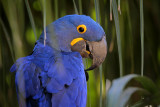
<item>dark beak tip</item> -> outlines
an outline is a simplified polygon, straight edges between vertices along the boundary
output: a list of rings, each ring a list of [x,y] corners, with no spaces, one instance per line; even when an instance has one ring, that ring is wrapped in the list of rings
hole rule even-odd
[[[104,61],[107,54],[107,43],[104,35],[102,39],[102,40],[97,42],[91,41],[86,41],[82,40],[78,42],[72,46],[71,45],[71,50],[74,52],[75,51],[79,52],[83,58],[91,58],[93,61],[92,66],[85,70],[86,71],[92,70],[96,68]],[[86,51],[89,51],[90,53],[89,55]]]

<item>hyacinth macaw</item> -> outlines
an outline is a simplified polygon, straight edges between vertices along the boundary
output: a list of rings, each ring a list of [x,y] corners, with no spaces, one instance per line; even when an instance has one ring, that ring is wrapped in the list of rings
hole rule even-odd
[[[105,37],[105,33],[102,27],[88,16],[82,15],[67,15],[57,20],[50,24],[46,28],[46,32],[43,31],[39,39],[36,43],[32,53],[28,56],[20,58],[13,64],[11,68],[11,72],[15,72],[15,79],[16,89],[18,97],[19,106],[22,107],[85,107],[86,103],[87,93],[87,84],[86,80],[88,77],[87,71],[95,68],[99,66],[104,60],[106,56],[107,52],[107,45]],[[89,68],[85,70],[83,65],[82,58],[89,58],[93,59],[93,63]],[[46,35],[46,40],[44,36],[44,35]]]

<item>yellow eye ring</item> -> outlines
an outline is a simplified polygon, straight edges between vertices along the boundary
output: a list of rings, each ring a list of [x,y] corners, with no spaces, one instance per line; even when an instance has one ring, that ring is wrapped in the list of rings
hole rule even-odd
[[[87,28],[83,23],[82,25],[78,25],[77,27],[77,31],[81,34],[85,33],[87,29]]]

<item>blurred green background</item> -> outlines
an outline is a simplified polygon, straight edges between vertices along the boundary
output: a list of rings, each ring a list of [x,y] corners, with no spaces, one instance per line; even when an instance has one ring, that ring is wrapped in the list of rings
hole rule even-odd
[[[32,51],[36,40],[34,32],[35,32],[38,39],[43,29],[43,24],[44,20],[43,15],[43,7],[45,7],[46,13],[46,25],[52,22],[60,17],[70,14],[76,14],[73,0],[46,0],[46,6],[44,6],[44,1],[40,0],[1,0],[0,3],[0,107],[9,107],[18,106],[15,86],[14,79],[14,74],[9,71],[11,66],[15,60],[21,57],[29,55]],[[119,55],[117,41],[116,31],[114,18],[110,22],[110,0],[99,0],[99,20],[101,25],[104,29],[106,33],[106,38],[108,46],[108,53],[105,61],[103,64],[102,77],[101,77],[98,69],[89,72],[90,78],[88,82],[88,94],[87,107],[98,107],[100,104],[100,96],[102,99],[102,106],[105,106],[106,100],[105,102],[106,94],[105,83],[106,79],[112,80],[116,78],[120,77],[119,59]],[[140,23],[140,0],[121,0],[120,4],[121,8],[121,15],[119,11],[119,22],[121,43],[121,47],[123,68],[123,75],[132,74],[141,74],[141,46]],[[144,75],[148,77],[154,81],[160,89],[160,10],[160,0],[144,0],[143,6],[144,18]],[[75,0],[75,5],[79,13],[80,14],[84,14],[89,16],[96,21],[96,17],[95,0]],[[30,15],[28,12],[25,1],[28,1],[33,17],[33,22],[30,19]],[[102,80],[102,96],[100,93],[100,76]],[[32,25],[33,23],[35,24],[35,31]],[[91,63],[87,59],[88,64],[85,65],[87,66]]]

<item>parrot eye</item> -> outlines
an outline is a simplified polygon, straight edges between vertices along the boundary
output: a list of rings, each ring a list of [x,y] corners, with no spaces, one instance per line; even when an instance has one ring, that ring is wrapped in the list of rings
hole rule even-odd
[[[81,34],[85,33],[87,29],[85,25],[83,24],[78,26],[77,27],[77,31]]]

